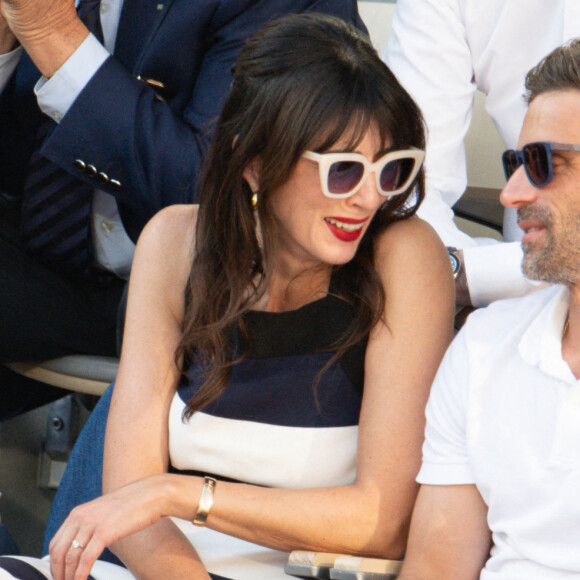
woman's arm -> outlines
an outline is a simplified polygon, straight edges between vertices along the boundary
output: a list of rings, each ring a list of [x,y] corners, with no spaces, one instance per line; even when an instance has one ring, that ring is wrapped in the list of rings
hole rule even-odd
[[[253,542],[284,550],[299,549],[334,551],[397,558],[403,557],[411,513],[418,487],[414,480],[419,468],[424,424],[424,410],[430,386],[442,355],[451,338],[454,301],[453,286],[447,254],[437,236],[429,226],[416,218],[392,225],[377,244],[377,266],[385,287],[386,303],[384,321],[372,330],[366,354],[364,394],[360,420],[356,481],[352,485],[297,490],[271,489],[248,485],[218,482],[207,524],[210,528]],[[175,475],[156,475],[117,490],[104,500],[116,520],[115,533],[128,534],[147,525],[145,517],[137,523],[122,514],[143,513],[154,521],[167,514],[191,520],[195,517],[202,484],[200,478]],[[104,523],[95,523],[96,543],[108,544],[112,533]]]
[[[103,489],[106,493],[151,475],[166,472],[168,463],[168,422],[169,406],[176,389],[179,373],[174,362],[174,352],[180,338],[184,304],[184,290],[191,263],[196,210],[189,206],[175,206],[161,212],[146,226],[137,246],[131,276],[122,355],[107,424],[103,473]],[[112,549],[138,578],[209,578],[189,542],[169,519],[158,520],[150,513],[155,510],[127,509],[131,503],[125,498],[122,506],[112,503],[108,512],[103,507],[88,513],[84,505],[74,511],[51,543],[51,565],[55,578],[63,578],[65,567],[74,568],[80,562],[77,578],[84,578],[101,550],[90,542],[91,527],[102,521],[107,528],[108,540],[119,538],[124,525],[130,524],[136,529],[147,528],[141,532],[122,539],[112,545]],[[68,550],[73,537],[86,546],[85,550]],[[123,522],[115,521],[115,517],[123,517]]]
[[[183,318],[185,289],[193,255],[193,235],[197,211],[182,205],[164,211],[150,222],[140,239],[132,269],[122,353],[117,382],[114,390],[107,424],[103,472],[103,493],[108,492],[150,475],[167,472],[168,463],[168,424],[169,408],[177,387],[179,372],[175,364],[174,353],[181,336],[181,326]],[[182,577],[177,575],[168,575],[167,566],[173,550],[191,557],[191,546],[170,520],[162,520],[142,532],[116,542],[111,548],[139,578]],[[164,553],[162,565],[163,574],[155,576],[152,567],[154,563],[160,562],[159,553]],[[182,574],[185,579],[190,568],[186,567]],[[160,551],[160,540],[165,543]]]

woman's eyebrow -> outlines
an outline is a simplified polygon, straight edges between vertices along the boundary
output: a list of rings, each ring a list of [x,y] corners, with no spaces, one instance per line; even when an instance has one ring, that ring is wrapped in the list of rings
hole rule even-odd
[[[393,151],[399,150],[400,147],[393,145],[386,145],[376,153],[374,155],[372,159],[373,162],[379,159],[387,153]],[[331,148],[320,152],[323,153],[355,153],[366,157],[365,154],[355,149],[342,148],[340,149],[333,149],[331,145]],[[357,145],[354,147],[358,147],[358,143]],[[315,148],[314,151],[318,151]]]
[[[398,150],[402,148],[394,145],[389,145],[384,147],[376,153],[372,161],[376,161],[382,157],[386,154],[390,152]]]

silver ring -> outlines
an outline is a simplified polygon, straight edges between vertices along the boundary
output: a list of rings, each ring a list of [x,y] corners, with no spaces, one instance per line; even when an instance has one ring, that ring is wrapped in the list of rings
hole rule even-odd
[[[72,548],[79,548],[83,549],[86,547],[83,545],[75,539],[74,539],[71,544]]]

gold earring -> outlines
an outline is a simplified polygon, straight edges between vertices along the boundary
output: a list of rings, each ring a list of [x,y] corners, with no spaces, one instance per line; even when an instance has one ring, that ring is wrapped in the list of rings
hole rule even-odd
[[[257,208],[258,200],[258,191],[259,187],[257,183],[253,181],[251,181],[250,183],[249,181],[249,186],[252,192],[251,203],[252,203],[252,207],[254,210]]]

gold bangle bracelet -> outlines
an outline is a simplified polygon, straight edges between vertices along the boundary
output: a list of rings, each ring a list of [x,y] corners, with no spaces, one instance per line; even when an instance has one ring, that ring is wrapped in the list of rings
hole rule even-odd
[[[198,526],[204,526],[213,503],[213,496],[217,483],[216,479],[206,476],[205,476],[197,510],[193,523]]]

